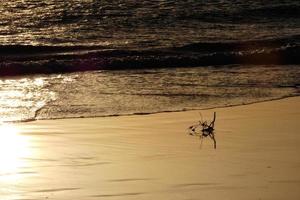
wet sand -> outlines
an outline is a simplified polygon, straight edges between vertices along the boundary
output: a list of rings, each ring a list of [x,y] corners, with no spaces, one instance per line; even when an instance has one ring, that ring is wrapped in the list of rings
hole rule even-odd
[[[0,156],[1,160],[0,175],[0,199],[10,200],[53,199],[57,200],[74,199],[88,200],[97,199],[152,199],[177,200],[216,199],[228,200],[237,199],[300,199],[300,96],[286,99],[240,106],[201,111],[204,119],[212,119],[213,111],[217,111],[216,129],[217,149],[213,149],[213,142],[208,138],[204,139],[201,149],[199,137],[187,135],[187,128],[199,120],[199,111],[192,111],[118,117],[79,119],[47,120],[1,126]]]

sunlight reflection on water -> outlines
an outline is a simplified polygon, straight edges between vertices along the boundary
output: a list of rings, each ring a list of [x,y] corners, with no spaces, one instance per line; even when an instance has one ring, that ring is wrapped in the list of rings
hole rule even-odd
[[[41,77],[26,77],[28,78],[16,79],[8,79],[0,80],[0,114],[0,122],[7,121],[16,121],[32,119],[35,117],[36,111],[45,105],[50,101],[55,99],[55,93],[49,90],[48,87],[49,82],[48,82],[47,78]]]

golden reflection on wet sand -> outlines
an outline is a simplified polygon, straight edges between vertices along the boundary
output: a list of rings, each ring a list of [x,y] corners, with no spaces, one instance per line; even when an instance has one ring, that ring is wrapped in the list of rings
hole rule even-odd
[[[0,180],[0,184],[11,183],[15,183],[20,181],[24,176],[22,169],[27,167],[28,163],[27,163],[25,158],[30,157],[34,154],[30,147],[30,136],[22,135],[20,129],[16,126],[12,124],[0,124]]]

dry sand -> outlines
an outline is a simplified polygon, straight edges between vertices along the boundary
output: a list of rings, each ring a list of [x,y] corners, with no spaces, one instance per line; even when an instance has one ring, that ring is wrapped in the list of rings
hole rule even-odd
[[[3,124],[1,136],[0,199],[7,200],[55,199],[59,200],[70,199],[84,200],[89,199],[140,199],[182,200],[203,199],[207,200],[262,199],[300,199],[300,97],[286,99],[249,105],[201,111],[205,119],[212,119],[213,110],[217,112],[217,119],[216,124],[217,150],[213,149],[213,143],[209,138],[205,138],[201,150],[199,138],[187,135],[185,129],[199,119],[198,111],[167,113],[149,115],[83,119],[49,120],[11,125],[8,129]]]

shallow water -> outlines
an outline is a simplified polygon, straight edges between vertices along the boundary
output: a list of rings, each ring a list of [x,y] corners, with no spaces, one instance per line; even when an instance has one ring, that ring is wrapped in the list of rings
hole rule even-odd
[[[191,109],[199,109],[235,105],[299,95],[300,75],[299,66],[241,66],[213,67],[181,68],[134,70],[112,71],[100,71],[54,75],[44,75],[28,76],[17,78],[6,78],[0,79],[0,111],[1,121],[13,121],[24,120],[66,118],[75,117],[87,117],[153,113],[167,111],[177,111]]]

